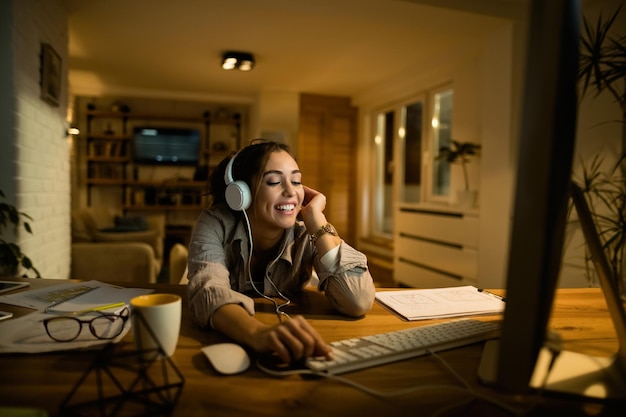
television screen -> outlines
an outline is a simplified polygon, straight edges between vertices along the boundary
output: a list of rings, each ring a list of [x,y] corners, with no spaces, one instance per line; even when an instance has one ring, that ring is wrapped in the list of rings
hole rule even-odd
[[[198,165],[199,153],[200,132],[193,129],[173,128],[137,127],[134,129],[133,144],[133,158],[135,163],[142,164],[173,165]]]

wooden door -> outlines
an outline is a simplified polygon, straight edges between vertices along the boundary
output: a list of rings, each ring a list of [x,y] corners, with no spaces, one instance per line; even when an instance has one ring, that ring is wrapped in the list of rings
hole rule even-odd
[[[298,151],[298,161],[303,174],[303,183],[325,194],[327,198],[326,217],[337,229],[341,237],[351,245],[355,245],[356,239],[355,205],[356,199],[356,175],[357,111],[355,107],[351,106],[349,98],[302,94],[300,104],[300,125]]]

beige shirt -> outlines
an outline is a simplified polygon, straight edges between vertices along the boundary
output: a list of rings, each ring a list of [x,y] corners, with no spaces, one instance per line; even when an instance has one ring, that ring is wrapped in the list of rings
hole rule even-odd
[[[254,316],[254,300],[245,293],[252,293],[245,266],[249,256],[249,239],[245,222],[241,213],[232,211],[224,204],[203,211],[196,222],[189,247],[188,266],[188,297],[193,318],[202,326],[209,326],[212,314],[225,304],[239,304]],[[279,296],[273,285],[286,297],[301,290],[310,279],[314,267],[319,279],[318,290],[323,291],[333,307],[342,314],[358,317],[370,310],[375,296],[375,287],[368,269],[366,256],[342,241],[338,249],[336,262],[321,262],[303,223],[298,221],[295,226],[285,231],[278,258],[269,264],[265,275],[264,294],[268,296]]]

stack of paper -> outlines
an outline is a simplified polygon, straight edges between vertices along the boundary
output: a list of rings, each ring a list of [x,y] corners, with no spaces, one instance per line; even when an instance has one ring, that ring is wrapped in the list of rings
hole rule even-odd
[[[495,294],[484,291],[472,286],[461,286],[444,288],[389,291],[381,291],[376,293],[376,300],[407,320],[419,320],[485,314],[497,314],[503,312],[505,304],[503,299]]]

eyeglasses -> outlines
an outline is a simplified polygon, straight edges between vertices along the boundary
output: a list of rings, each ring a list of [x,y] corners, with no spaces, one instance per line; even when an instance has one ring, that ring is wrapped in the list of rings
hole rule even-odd
[[[80,334],[84,324],[88,324],[90,332],[98,339],[106,340],[113,339],[120,335],[129,317],[129,312],[128,308],[124,308],[119,314],[96,312],[100,315],[84,320],[74,317],[64,316],[54,317],[43,320],[44,326],[49,337],[58,342],[69,342],[75,340]]]

